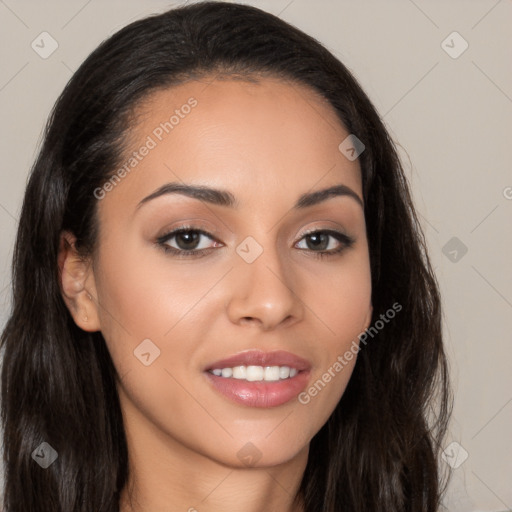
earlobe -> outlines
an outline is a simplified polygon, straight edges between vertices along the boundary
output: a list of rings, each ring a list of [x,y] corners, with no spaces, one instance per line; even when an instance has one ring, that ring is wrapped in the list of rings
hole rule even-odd
[[[370,327],[373,313],[373,305],[371,304],[370,303],[365,321],[364,328],[363,332],[367,330]]]
[[[61,292],[65,303],[76,324],[82,329],[89,332],[100,331],[99,319],[95,297],[96,293],[93,271],[89,260],[85,260],[78,252],[75,247],[76,237],[67,230],[61,233],[58,257],[58,263]]]

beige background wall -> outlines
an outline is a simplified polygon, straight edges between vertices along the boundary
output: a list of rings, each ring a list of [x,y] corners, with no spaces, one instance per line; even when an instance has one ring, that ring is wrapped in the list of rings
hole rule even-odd
[[[499,511],[512,510],[512,310],[512,174],[511,170],[512,100],[512,0],[395,0],[391,1],[305,0],[256,0],[248,2],[278,15],[319,39],[353,71],[382,115],[396,141],[400,144],[443,294],[445,310],[444,326],[457,399],[445,458],[455,468],[445,506],[453,512]],[[158,0],[122,1],[0,1],[0,231],[0,329],[4,325],[9,306],[9,265],[25,182],[50,108],[72,73],[101,40],[136,18],[171,7],[171,2]],[[43,32],[48,32],[59,45],[55,52],[44,60],[30,45]],[[51,48],[48,38],[44,48]]]

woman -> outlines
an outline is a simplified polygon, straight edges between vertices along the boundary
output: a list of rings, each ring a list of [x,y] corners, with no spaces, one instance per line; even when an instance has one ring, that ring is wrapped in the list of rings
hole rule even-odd
[[[397,151],[371,103],[347,69],[318,42],[278,18],[253,7],[205,1],[131,23],[99,46],[75,73],[54,107],[25,195],[13,261],[13,310],[3,333],[2,404],[5,470],[4,511],[267,511],[436,511],[444,488],[436,460],[450,411],[447,365],[442,345],[440,297]]]

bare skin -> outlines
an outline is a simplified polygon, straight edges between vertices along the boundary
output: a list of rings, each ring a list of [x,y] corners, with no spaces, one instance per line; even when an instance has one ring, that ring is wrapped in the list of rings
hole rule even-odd
[[[307,391],[370,324],[372,311],[370,268],[363,207],[349,194],[333,196],[315,205],[295,210],[294,206],[300,195],[338,185],[347,186],[363,201],[359,161],[349,161],[337,147],[349,135],[331,108],[308,88],[265,77],[257,83],[233,80],[193,81],[153,94],[140,108],[136,126],[132,126],[130,152],[137,151],[151,136],[157,143],[98,203],[99,237],[97,249],[90,261],[82,262],[64,240],[73,243],[73,234],[64,233],[60,257],[63,294],[76,323],[86,331],[102,331],[119,376],[118,390],[124,418],[130,461],[130,480],[122,495],[120,512],[302,511],[294,502],[308,458],[309,443],[329,417],[344,392],[355,363],[355,357],[305,405],[295,398],[277,407],[259,408],[236,403],[214,389],[204,372],[209,364],[249,349],[289,351],[311,362]],[[203,185],[229,191],[238,200],[236,209],[176,194],[165,194],[138,205],[142,200],[168,182]],[[175,236],[162,242],[162,236],[185,224],[208,232],[212,237],[201,235],[196,250],[204,255],[179,257],[164,251],[164,247],[185,250],[184,241]],[[198,102],[175,126],[158,141],[154,130],[192,97]],[[354,238],[350,246],[332,236],[325,236],[325,246],[315,246],[305,232],[332,230]],[[146,338],[161,352],[149,365],[144,365],[134,352]],[[251,264],[235,250],[249,236],[263,251]],[[254,457],[250,465],[242,459],[240,449],[249,450]],[[330,256],[317,257],[319,251],[331,252]]]

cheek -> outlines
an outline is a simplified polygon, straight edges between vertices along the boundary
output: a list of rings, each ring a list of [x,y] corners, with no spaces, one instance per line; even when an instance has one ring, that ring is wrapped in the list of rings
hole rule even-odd
[[[371,314],[371,275],[367,251],[353,251],[339,265],[322,267],[316,275],[308,274],[304,286],[305,294],[304,301],[319,320],[318,333],[322,332],[325,341],[330,350],[336,349],[341,350],[349,342],[358,336],[365,328]]]
[[[145,342],[158,356],[159,364],[166,359],[174,362],[178,360],[190,361],[193,357],[198,341],[203,338],[201,329],[209,327],[202,321],[205,307],[211,308],[211,298],[206,296],[226,270],[196,263],[173,264],[163,252],[148,249],[135,244],[125,243],[122,251],[112,250],[117,242],[113,240],[102,249],[95,271],[101,330],[120,376],[141,363],[136,359],[141,343],[149,339],[155,347]],[[167,353],[172,345],[171,358]]]
[[[313,280],[308,276],[311,281],[307,286],[307,303],[312,313],[318,320],[316,329],[317,337],[321,345],[321,364],[315,369],[312,381],[312,386],[307,389],[302,402],[299,397],[299,403],[310,404],[322,416],[326,419],[341,397],[348,383],[355,365],[359,348],[359,335],[364,332],[371,318],[371,274],[368,255],[365,251],[351,253],[335,271],[326,268],[316,279],[317,286],[313,286]]]

